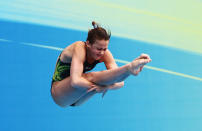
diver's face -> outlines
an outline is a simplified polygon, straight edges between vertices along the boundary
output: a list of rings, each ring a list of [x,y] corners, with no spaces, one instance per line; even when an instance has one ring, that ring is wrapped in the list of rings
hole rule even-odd
[[[98,60],[102,58],[102,57],[105,53],[108,47],[109,41],[110,40],[96,40],[93,44],[89,44],[89,48],[90,54],[93,59]]]

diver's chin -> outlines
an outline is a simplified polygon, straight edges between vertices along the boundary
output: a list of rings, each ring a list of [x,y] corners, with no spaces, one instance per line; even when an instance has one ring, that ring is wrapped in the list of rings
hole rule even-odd
[[[95,60],[100,60],[101,58],[101,56],[96,56]]]

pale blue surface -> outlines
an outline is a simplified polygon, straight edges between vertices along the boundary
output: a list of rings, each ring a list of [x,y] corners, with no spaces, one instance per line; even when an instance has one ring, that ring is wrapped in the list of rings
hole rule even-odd
[[[202,82],[147,69],[144,69],[138,77],[129,77],[125,82],[125,87],[119,90],[108,92],[102,100],[101,95],[97,95],[85,104],[79,107],[62,108],[54,104],[50,95],[50,88],[51,78],[54,70],[57,57],[60,53],[59,51],[36,47],[26,46],[19,43],[24,42],[33,43],[58,47],[63,48],[76,40],[86,40],[86,32],[82,32],[59,28],[21,23],[11,22],[0,20],[0,39],[10,40],[12,42],[0,41],[0,54],[1,62],[0,66],[1,72],[0,119],[0,131],[7,131],[71,131],[151,131],[202,131]],[[202,77],[202,72],[201,68],[202,62],[202,56],[192,54],[176,50],[153,45],[138,41],[112,37],[109,48],[113,54],[115,58],[130,61],[137,57],[142,52],[150,54],[153,61],[149,65],[195,76]],[[101,70],[105,69],[103,64],[97,66],[95,70]]]

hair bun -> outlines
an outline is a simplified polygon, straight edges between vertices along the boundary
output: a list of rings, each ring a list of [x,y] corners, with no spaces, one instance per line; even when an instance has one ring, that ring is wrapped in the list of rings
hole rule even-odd
[[[92,25],[94,26],[96,22],[94,21],[92,21]]]
[[[94,21],[92,21],[92,25],[94,28],[98,28],[99,27],[98,24]]]

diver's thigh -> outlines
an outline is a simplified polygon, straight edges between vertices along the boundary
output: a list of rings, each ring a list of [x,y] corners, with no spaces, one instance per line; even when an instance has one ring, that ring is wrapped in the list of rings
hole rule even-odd
[[[76,102],[80,97],[84,95],[85,92],[76,88],[71,87],[70,82],[70,78],[68,77],[62,80],[63,81],[54,82],[52,86],[51,93],[54,100],[58,105],[63,106],[70,105]]]

